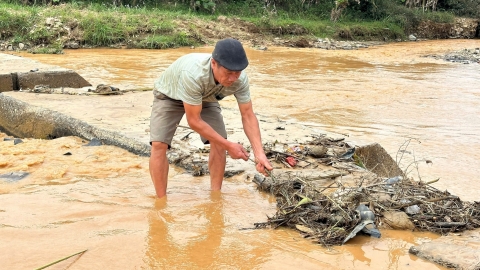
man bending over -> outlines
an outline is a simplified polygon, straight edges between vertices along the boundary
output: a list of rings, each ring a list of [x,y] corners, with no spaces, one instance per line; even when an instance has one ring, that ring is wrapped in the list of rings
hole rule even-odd
[[[182,56],[169,66],[154,83],[154,98],[151,115],[150,126],[150,134],[151,154],[149,163],[151,176],[158,198],[166,196],[169,165],[166,153],[170,146],[178,124],[185,113],[190,128],[199,133],[203,142],[210,145],[210,149],[208,166],[209,170],[212,190],[221,190],[225,169],[227,152],[234,159],[248,160],[250,155],[241,144],[227,140],[227,135],[220,106],[218,101],[229,95],[234,95],[237,100],[245,133],[249,140],[255,157],[256,170],[264,175],[273,168],[264,153],[258,121],[254,113],[250,96],[248,77],[243,70],[249,65],[244,48],[238,40],[227,38],[217,42],[212,54],[200,53],[193,53]]]

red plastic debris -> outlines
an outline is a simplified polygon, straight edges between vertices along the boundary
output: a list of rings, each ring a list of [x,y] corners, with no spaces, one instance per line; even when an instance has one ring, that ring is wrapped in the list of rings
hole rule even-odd
[[[285,160],[290,166],[294,167],[297,163],[296,159],[294,157],[290,156],[285,159]]]

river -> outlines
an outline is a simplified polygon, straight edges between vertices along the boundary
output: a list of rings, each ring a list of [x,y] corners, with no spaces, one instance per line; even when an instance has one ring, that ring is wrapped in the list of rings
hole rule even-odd
[[[61,138],[53,141],[25,139],[25,143],[14,146],[2,141],[0,172],[23,169],[33,172],[26,182],[0,184],[0,248],[12,251],[0,255],[0,261],[9,269],[33,268],[85,249],[89,250],[66,265],[73,269],[123,268],[129,269],[288,269],[295,267],[310,269],[443,269],[436,265],[408,254],[408,247],[439,236],[428,233],[397,231],[384,231],[380,239],[357,236],[344,246],[327,249],[301,238],[297,232],[283,229],[271,230],[249,230],[254,222],[261,222],[276,211],[273,198],[256,190],[255,186],[240,176],[227,181],[221,194],[208,192],[208,178],[189,176],[176,167],[171,170],[168,199],[155,201],[148,173],[148,160],[114,147],[88,148],[79,138]],[[311,127],[345,136],[356,145],[378,142],[395,158],[402,152],[401,167],[409,168],[410,176],[428,181],[438,179],[434,186],[467,200],[479,200],[479,154],[480,112],[480,65],[452,63],[421,56],[468,48],[480,48],[480,40],[443,40],[388,44],[359,50],[329,50],[286,48],[270,48],[265,51],[247,49],[250,65],[246,70],[249,74],[255,111],[260,114],[287,121],[301,122]],[[93,84],[107,83],[125,88],[151,87],[155,78],[178,56],[191,52],[211,52],[211,46],[191,49],[153,50],[99,49],[67,50],[64,55],[44,55],[18,54],[42,62],[75,70]],[[60,154],[68,151],[75,154],[70,158]],[[235,106],[227,101],[226,106]]]

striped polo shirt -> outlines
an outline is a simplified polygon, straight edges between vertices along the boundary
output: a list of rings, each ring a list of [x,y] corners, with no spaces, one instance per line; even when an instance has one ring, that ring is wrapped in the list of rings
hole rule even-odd
[[[249,87],[248,78],[245,72],[242,72],[240,76],[231,86],[227,87],[215,83],[214,77],[211,66],[211,54],[203,53],[193,53],[182,56],[168,67],[154,83],[154,94],[156,97],[161,93],[175,100],[181,100],[186,103],[192,105],[200,105],[204,102],[216,102],[227,96],[232,95],[236,97],[238,103],[246,103],[251,101]]]

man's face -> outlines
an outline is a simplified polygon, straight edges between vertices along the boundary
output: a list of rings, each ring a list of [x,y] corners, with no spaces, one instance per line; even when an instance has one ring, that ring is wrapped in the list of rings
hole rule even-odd
[[[231,71],[218,64],[213,58],[212,61],[212,68],[215,80],[222,85],[226,87],[228,87],[232,85],[239,77],[241,75],[241,71]]]

